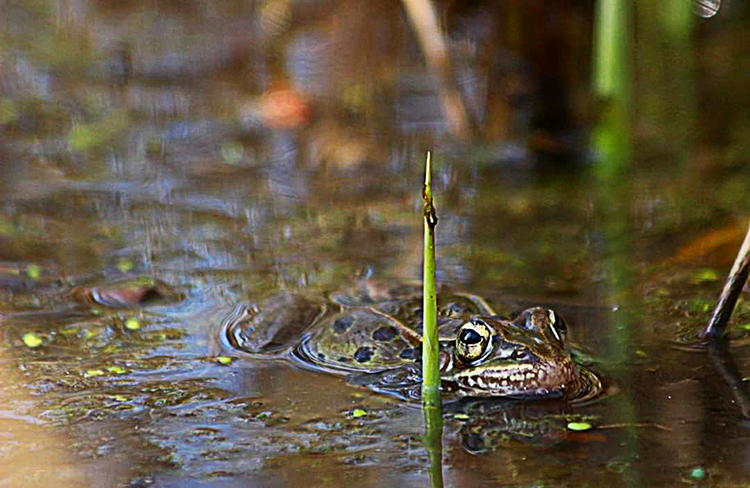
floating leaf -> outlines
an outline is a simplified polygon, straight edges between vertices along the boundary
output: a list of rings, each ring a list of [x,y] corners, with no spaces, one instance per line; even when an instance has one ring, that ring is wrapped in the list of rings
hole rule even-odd
[[[122,395],[116,395],[113,397],[115,401],[122,402],[126,402],[128,398]]]
[[[133,261],[128,258],[122,258],[118,260],[116,265],[119,270],[123,272],[127,272],[131,271],[134,267]]]
[[[699,480],[705,478],[706,474],[705,468],[701,467],[694,467],[690,472],[690,477],[693,479]]]
[[[41,346],[43,342],[42,338],[37,335],[30,332],[23,335],[22,340],[27,347],[34,348]]]
[[[40,266],[32,264],[27,266],[25,271],[27,276],[30,278],[35,280],[40,278],[42,274],[42,269]]]
[[[234,141],[224,141],[221,146],[221,152],[223,160],[227,163],[232,165],[236,165],[242,162],[244,154],[244,148],[242,144],[238,142]]]
[[[126,329],[131,330],[138,330],[142,327],[141,323],[138,319],[134,318],[131,317],[126,320],[124,325]]]
[[[358,408],[356,408],[352,411],[351,416],[354,418],[358,418],[363,417],[367,415],[367,413],[365,410]]]
[[[699,284],[715,282],[720,279],[719,273],[710,268],[703,268],[694,273],[690,278],[690,282],[694,284]]]
[[[115,374],[124,374],[127,372],[123,367],[115,365],[116,366],[113,366],[107,367],[107,371],[108,371]]]
[[[278,89],[264,93],[261,97],[258,107],[262,121],[268,127],[275,129],[296,129],[301,127],[307,123],[311,115],[311,109],[308,100],[301,94],[289,89]]]
[[[671,260],[678,263],[693,263],[710,254],[718,253],[724,253],[723,249],[732,249],[725,254],[732,256],[729,259],[735,255],[736,251],[737,242],[741,242],[747,230],[747,225],[743,220],[738,220],[720,229],[713,229],[707,233],[700,236],[681,248]],[[732,183],[732,188],[724,188],[722,194],[736,194],[741,196],[739,197],[745,199],[746,186],[740,178],[729,179]],[[734,192],[734,186],[738,188]]]
[[[462,413],[457,413],[453,415],[454,418],[458,420],[466,420],[470,419],[470,416],[468,414]]]
[[[88,124],[76,123],[67,135],[67,140],[70,147],[75,151],[87,151],[102,146],[119,133],[123,131],[127,128],[128,121],[127,114],[123,111],[117,111],[109,114],[101,120]]]
[[[231,357],[225,356],[218,356],[217,358],[216,356],[216,360],[219,364],[226,365],[227,365],[231,363],[233,359]]]
[[[572,431],[585,431],[589,430],[593,427],[590,423],[586,422],[570,422],[567,424],[567,428]]]
[[[703,313],[707,312],[711,309],[713,304],[708,300],[697,298],[698,299],[691,300],[688,304],[688,310],[692,313]]]
[[[87,378],[105,375],[104,371],[100,369],[90,369],[85,372],[83,376],[85,377],[83,378]]]

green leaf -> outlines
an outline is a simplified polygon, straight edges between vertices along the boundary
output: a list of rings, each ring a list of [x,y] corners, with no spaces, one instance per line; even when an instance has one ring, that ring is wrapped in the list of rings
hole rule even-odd
[[[116,366],[111,366],[107,367],[107,371],[108,371],[115,374],[125,374],[127,371],[123,367],[115,365]]]
[[[705,468],[701,467],[694,467],[690,472],[690,477],[693,479],[699,480],[705,478],[706,474]]]
[[[242,162],[244,155],[244,148],[242,144],[238,142],[234,141],[224,141],[221,146],[221,152],[223,160],[227,163],[232,165],[236,165]]]
[[[42,274],[42,268],[38,265],[36,265],[32,264],[27,266],[25,271],[27,276],[32,279],[36,280],[40,278]]]
[[[126,329],[131,330],[139,330],[142,326],[139,320],[135,318],[129,318],[125,321],[124,325]]]
[[[41,346],[43,342],[42,338],[37,335],[30,332],[23,335],[22,340],[27,347],[31,348],[35,348]]]
[[[363,417],[367,415],[367,413],[365,410],[358,408],[356,408],[352,411],[351,416],[354,418],[358,418]]]
[[[589,430],[593,427],[590,423],[586,422],[570,422],[567,424],[567,428],[572,431],[585,431]]]
[[[122,258],[118,260],[116,265],[119,270],[123,272],[127,272],[131,271],[134,267],[134,265],[132,261],[128,258]]]
[[[119,133],[123,132],[127,128],[128,120],[127,113],[123,111],[117,111],[109,114],[101,120],[88,124],[76,123],[67,135],[67,140],[71,149],[75,151],[87,151],[104,145]]]
[[[719,273],[710,268],[704,268],[694,272],[689,281],[694,284],[701,284],[715,282],[720,279]]]

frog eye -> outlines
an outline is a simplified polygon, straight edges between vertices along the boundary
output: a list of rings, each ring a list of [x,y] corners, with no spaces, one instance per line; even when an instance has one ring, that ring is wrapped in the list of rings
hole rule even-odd
[[[550,328],[553,334],[558,341],[564,342],[567,334],[567,326],[563,318],[551,310],[547,310]]]
[[[490,350],[490,340],[493,333],[487,323],[479,319],[473,318],[459,329],[456,339],[455,354],[457,359],[464,363],[470,364],[486,357]]]

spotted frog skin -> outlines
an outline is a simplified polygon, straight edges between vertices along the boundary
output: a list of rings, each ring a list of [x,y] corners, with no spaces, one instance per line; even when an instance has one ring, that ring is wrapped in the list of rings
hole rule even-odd
[[[421,369],[421,296],[417,287],[409,285],[385,288],[367,282],[352,292],[333,294],[327,299],[311,298],[293,294],[283,294],[273,298],[261,308],[238,306],[224,322],[224,335],[232,347],[251,354],[291,353],[304,365],[329,372],[348,375],[354,383],[366,385],[376,390],[405,398],[418,397]],[[442,389],[446,395],[458,397],[563,397],[573,399],[592,395],[602,386],[595,375],[574,362],[566,346],[566,324],[554,311],[539,307],[527,309],[512,321],[501,319],[484,300],[475,296],[443,289],[438,292],[438,316]]]

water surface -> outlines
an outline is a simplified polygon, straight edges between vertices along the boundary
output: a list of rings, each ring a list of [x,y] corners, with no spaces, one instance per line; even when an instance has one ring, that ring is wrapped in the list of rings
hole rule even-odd
[[[421,166],[425,149],[434,150],[440,281],[482,295],[510,314],[532,305],[550,306],[566,317],[572,338],[608,380],[609,392],[593,403],[575,406],[529,402],[446,413],[443,464],[448,486],[546,485],[605,486],[747,483],[750,479],[745,453],[750,445],[741,394],[748,369],[750,306],[742,299],[733,319],[728,355],[713,358],[695,344],[744,234],[748,211],[743,112],[747,95],[740,45],[748,40],[741,10],[695,27],[692,43],[637,50],[635,70],[642,82],[634,90],[634,151],[624,178],[607,187],[598,176],[601,163],[587,143],[595,105],[588,91],[590,7],[557,8],[541,18],[533,6],[442,7],[464,103],[477,128],[471,140],[456,138],[442,115],[439,94],[397,3],[191,2],[8,2],[0,8],[0,361],[3,368],[0,417],[0,479],[11,484],[47,476],[78,486],[426,486],[429,459],[422,442],[422,413],[417,407],[285,360],[248,358],[220,347],[220,318],[239,302],[258,303],[279,291],[332,292],[367,276],[413,281],[421,276]],[[72,290],[140,279],[160,280],[172,295],[131,307],[75,301]],[[658,35],[664,27],[640,18],[640,36]],[[60,455],[41,467],[30,461],[52,452]],[[589,422],[592,430],[571,431],[569,421]],[[43,342],[31,348],[23,337],[31,332]],[[656,79],[671,72],[671,91]],[[512,17],[521,34],[514,38],[507,28]]]

